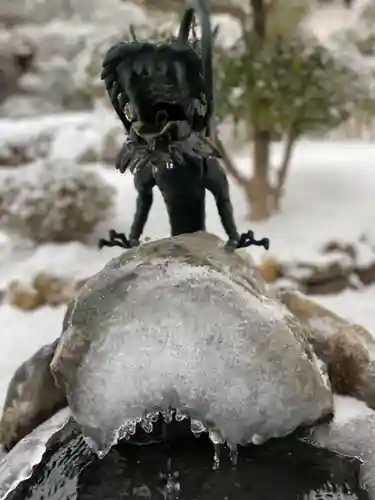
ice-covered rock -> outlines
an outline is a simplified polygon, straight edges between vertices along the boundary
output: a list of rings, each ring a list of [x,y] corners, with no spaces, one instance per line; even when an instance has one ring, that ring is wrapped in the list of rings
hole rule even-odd
[[[278,289],[277,296],[287,307],[307,328],[308,335],[316,353],[326,364],[331,384],[335,393],[351,396],[366,402],[371,408],[375,409],[375,343],[374,336],[363,327],[351,323],[325,308],[297,291]]]
[[[58,385],[65,389],[73,415],[100,452],[106,452],[122,434],[121,429],[127,418],[142,418],[146,411],[166,410],[170,407],[177,408],[221,433],[222,438],[232,444],[247,442],[262,443],[270,438],[286,435],[301,425],[308,425],[331,414],[332,408],[332,394],[315,356],[305,337],[304,329],[282,305],[267,295],[264,284],[247,253],[226,251],[220,238],[203,232],[150,242],[126,252],[88,281],[68,308],[64,321],[63,332],[51,366]]]
[[[61,410],[55,415],[41,425],[19,442],[11,452],[3,457],[0,462],[0,500],[4,500],[9,497],[16,488],[19,483],[31,477],[36,471],[34,467],[40,463],[47,449],[51,439],[59,430],[64,428],[70,417],[70,410],[67,408]],[[63,446],[63,441],[60,434],[61,444]],[[61,472],[57,469],[56,473]],[[23,499],[25,497],[23,492]]]
[[[359,477],[361,487],[368,492],[370,500],[375,499],[375,451],[374,447],[375,439],[375,412],[364,405],[355,400],[349,402],[344,400],[335,404],[337,408],[335,417],[329,425],[321,425],[312,430],[309,441],[324,448],[348,455],[360,458],[362,462]],[[352,406],[349,412],[348,403]],[[341,412],[339,406],[343,407]]]
[[[65,394],[55,385],[50,369],[50,364],[54,354],[57,343],[57,340],[51,344],[44,346],[18,368],[10,382],[7,393],[3,411],[0,421],[0,445],[9,450],[19,441],[40,424],[52,416],[59,410],[67,405]]]

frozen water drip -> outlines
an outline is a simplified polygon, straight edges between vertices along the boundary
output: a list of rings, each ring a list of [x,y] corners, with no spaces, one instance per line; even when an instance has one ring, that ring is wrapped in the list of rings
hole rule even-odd
[[[228,442],[226,442],[228,449],[229,447],[230,455],[230,459],[233,466],[237,466],[238,464],[238,447],[236,444],[232,444]]]
[[[185,414],[178,410],[176,410],[175,415],[175,420],[178,422],[182,422],[184,420],[189,418],[188,415]]]
[[[167,469],[166,473],[160,473],[160,479],[164,480],[165,482],[163,489],[161,491],[165,500],[170,499],[177,499],[180,492],[180,484],[178,480],[179,475],[179,471],[172,471],[171,461],[170,457],[167,462]]]
[[[215,429],[210,429],[209,432],[209,438],[213,444],[214,448],[213,466],[213,470],[218,470],[220,466],[220,458],[221,454],[222,446],[224,443],[224,441],[219,431]]]
[[[166,424],[170,424],[172,422],[174,414],[174,411],[172,410],[168,410],[167,412],[161,411],[163,412],[160,412],[163,419]]]
[[[207,431],[207,429],[201,421],[197,420],[191,419],[190,426],[191,431],[197,439],[202,433]]]
[[[130,440],[136,433],[139,428],[150,435],[154,429],[154,424],[161,420],[164,426],[166,426],[172,423],[173,419],[177,422],[181,422],[190,418],[188,414],[184,413],[180,410],[174,410],[170,409],[166,411],[145,411],[144,416],[127,419],[118,431],[113,435],[112,445],[123,439]],[[208,436],[213,445],[214,450],[213,461],[213,470],[218,470],[220,466],[221,453],[223,445],[227,446],[229,450],[230,461],[234,467],[238,464],[238,448],[236,444],[232,444],[225,440],[220,432],[216,429],[209,429],[202,421],[195,419],[190,419],[190,429],[196,439],[204,433],[208,433]],[[101,459],[108,453],[109,449],[101,450],[92,438],[86,436],[85,438],[89,445]],[[259,444],[263,441],[260,436],[256,435],[252,439],[253,443]]]
[[[142,429],[147,433],[152,433],[153,429],[153,424],[152,420],[146,419],[146,418],[142,420],[140,424]]]

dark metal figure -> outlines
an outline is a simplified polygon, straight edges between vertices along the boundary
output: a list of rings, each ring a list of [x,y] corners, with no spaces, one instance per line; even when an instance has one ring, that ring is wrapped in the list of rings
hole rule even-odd
[[[133,174],[135,186],[138,194],[134,219],[128,240],[123,233],[110,231],[110,240],[100,240],[99,246],[118,246],[129,248],[138,245],[153,201],[153,189],[156,185],[161,191],[168,213],[172,236],[205,230],[205,193],[207,189],[213,194],[223,226],[228,236],[228,246],[234,249],[251,245],[269,246],[269,239],[255,240],[252,231],[239,235],[235,224],[226,173],[218,161],[218,153],[209,140],[213,107],[212,37],[209,12],[203,0],[191,0],[183,16],[178,37],[171,42],[162,44],[140,43],[134,38],[134,42],[122,42],[112,47],[104,58],[102,76],[113,106],[124,126],[128,136],[117,158],[116,167],[122,173],[129,169]],[[199,17],[202,28],[201,53],[194,49],[187,39],[196,13]]]

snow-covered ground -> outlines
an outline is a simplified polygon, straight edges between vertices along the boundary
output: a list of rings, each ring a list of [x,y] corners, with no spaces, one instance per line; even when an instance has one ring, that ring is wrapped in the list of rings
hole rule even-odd
[[[258,236],[268,236],[271,240],[271,253],[277,257],[288,258],[315,255],[320,246],[332,238],[356,240],[361,233],[371,234],[375,211],[375,171],[373,163],[375,156],[375,144],[360,142],[303,142],[297,148],[293,160],[282,212],[265,223],[252,224],[246,219],[247,209],[241,190],[233,182],[231,187],[236,216],[240,231],[253,227]],[[118,249],[106,249],[99,251],[95,247],[76,243],[61,245],[46,244],[36,248],[21,246],[4,238],[0,248],[0,288],[13,279],[21,278],[24,282],[42,270],[61,275],[85,277],[99,270],[112,257],[121,253]],[[8,382],[17,366],[42,345],[53,340],[59,335],[64,308],[45,308],[32,312],[23,312],[5,304],[0,307],[0,408],[3,402]],[[317,297],[318,300],[340,314],[366,327],[375,333],[375,288],[367,288],[357,292],[351,291],[335,296]],[[135,196],[131,175],[122,175],[114,169],[99,165],[98,170],[118,191],[116,218],[106,226],[102,226],[97,236],[105,236],[109,227],[127,231],[133,216]],[[87,116],[63,117],[65,139],[70,137],[68,155],[72,155],[74,136],[68,127],[76,127],[76,135],[82,133],[76,144],[82,145],[82,140],[98,142],[98,133],[103,122],[95,122],[95,115],[90,116],[91,128],[86,131]],[[168,223],[162,201],[157,193],[144,236],[152,238],[166,236],[168,232]],[[37,127],[26,127],[23,120],[12,122],[5,120],[0,123],[0,143],[6,134],[36,133]],[[212,197],[209,196],[207,204],[208,230],[224,236]],[[238,165],[245,172],[251,169],[250,150],[244,149],[235,158]],[[273,152],[274,162],[276,166],[281,153],[280,145],[275,145]],[[258,261],[266,256],[266,252],[258,249],[251,252]],[[56,147],[51,150],[58,157],[64,154],[56,141]],[[50,129],[55,125],[44,118],[46,128]]]

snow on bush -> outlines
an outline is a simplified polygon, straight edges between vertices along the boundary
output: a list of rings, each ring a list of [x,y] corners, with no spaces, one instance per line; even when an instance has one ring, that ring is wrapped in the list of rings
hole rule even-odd
[[[30,239],[39,243],[51,241],[53,242],[86,241],[93,232],[97,224],[107,219],[111,214],[115,192],[113,188],[105,182],[100,175],[92,169],[78,166],[73,162],[60,160],[54,162],[44,161],[23,167],[0,178],[0,228],[6,232]]]

